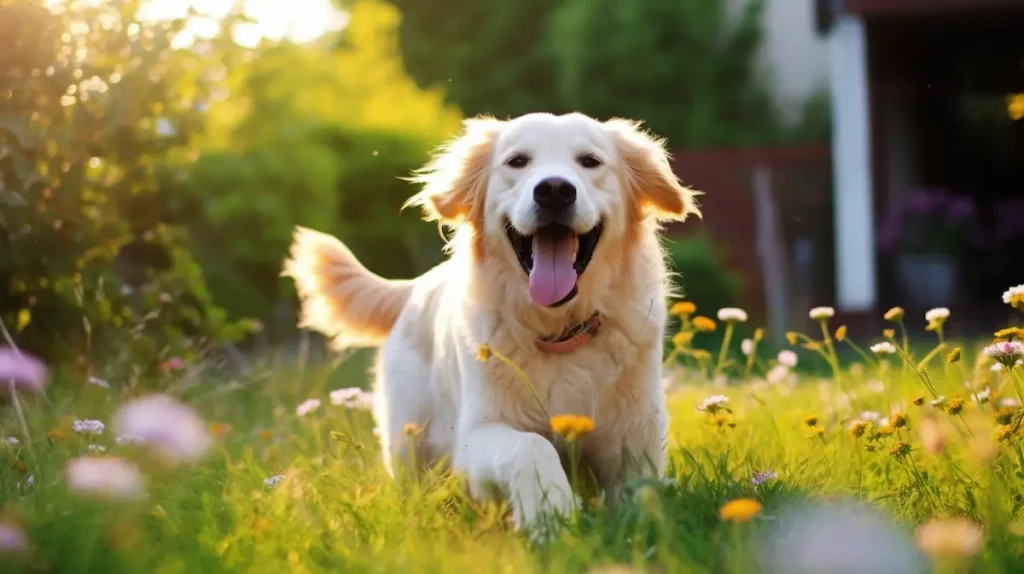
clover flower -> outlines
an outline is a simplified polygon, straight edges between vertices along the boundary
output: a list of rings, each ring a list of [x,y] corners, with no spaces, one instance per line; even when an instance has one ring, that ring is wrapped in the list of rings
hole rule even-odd
[[[87,419],[85,420],[74,420],[72,427],[73,431],[80,434],[101,434],[105,431],[105,426],[103,422],[98,420]]]
[[[0,523],[0,555],[7,554],[19,554],[28,550],[29,546],[29,542],[27,536],[22,528],[16,524],[10,523]]]

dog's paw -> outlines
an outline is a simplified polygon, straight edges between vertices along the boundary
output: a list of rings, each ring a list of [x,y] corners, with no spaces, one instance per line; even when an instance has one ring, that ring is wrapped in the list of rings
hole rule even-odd
[[[524,532],[534,543],[543,544],[553,537],[571,514],[573,509],[573,500],[571,490],[567,482],[563,485],[549,484],[549,488],[543,489],[538,485],[519,493],[518,499],[513,501],[513,521],[517,529]]]

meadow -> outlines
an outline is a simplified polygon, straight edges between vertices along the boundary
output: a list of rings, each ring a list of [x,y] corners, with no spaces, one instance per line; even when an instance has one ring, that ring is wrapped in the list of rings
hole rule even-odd
[[[714,312],[678,301],[664,384],[672,413],[667,476],[631,483],[626,501],[616,505],[586,494],[552,539],[538,544],[511,528],[505,506],[468,500],[457,477],[437,470],[391,480],[382,467],[365,385],[365,362],[359,357],[338,364],[290,358],[252,363],[244,372],[227,373],[175,359],[165,361],[159,379],[140,383],[77,377],[61,368],[48,373],[13,347],[0,348],[0,376],[10,379],[11,394],[0,424],[0,561],[4,572],[522,572],[1018,572],[1024,570],[1024,453],[1022,449],[1023,329],[994,324],[994,340],[968,344],[944,340],[945,325],[957,318],[941,308],[927,314],[928,344],[908,343],[907,328],[918,330],[923,321],[894,308],[885,315],[892,328],[859,346],[825,307],[811,310],[815,332],[787,334],[786,341],[770,341],[744,323],[746,314],[732,308]],[[1024,312],[1023,286],[1008,290],[1004,301]],[[701,339],[725,335],[720,351],[701,350]],[[755,333],[733,350],[740,328]]]

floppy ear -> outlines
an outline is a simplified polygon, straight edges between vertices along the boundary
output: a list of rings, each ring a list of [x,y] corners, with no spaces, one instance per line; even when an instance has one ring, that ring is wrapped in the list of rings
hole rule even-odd
[[[702,192],[683,187],[670,166],[663,140],[655,137],[642,128],[640,123],[614,117],[604,124],[611,134],[623,167],[623,180],[630,195],[646,211],[653,211],[658,219],[683,221],[691,214],[702,217],[694,198]]]
[[[407,201],[403,207],[417,206],[422,209],[426,220],[437,220],[443,223],[452,224],[464,221],[475,221],[482,217],[483,204],[492,149],[503,123],[491,117],[482,116],[464,121],[462,133],[441,147],[429,163],[414,174],[410,181],[424,185],[423,189]]]

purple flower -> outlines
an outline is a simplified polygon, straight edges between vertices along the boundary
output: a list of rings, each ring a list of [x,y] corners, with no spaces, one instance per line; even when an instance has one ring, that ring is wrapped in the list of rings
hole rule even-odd
[[[25,389],[42,390],[47,384],[49,377],[48,369],[40,360],[14,348],[8,347],[0,347],[0,384],[13,380],[15,385]]]
[[[758,486],[774,480],[778,478],[778,475],[776,471],[768,468],[767,470],[754,473],[750,480],[753,485]]]
[[[12,523],[0,523],[0,553],[14,554],[23,552],[27,550],[29,545],[27,536],[21,527]]]

